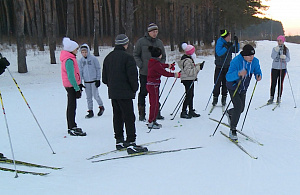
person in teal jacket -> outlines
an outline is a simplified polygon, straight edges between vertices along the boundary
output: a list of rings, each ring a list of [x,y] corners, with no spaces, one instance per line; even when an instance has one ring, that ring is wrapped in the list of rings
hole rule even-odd
[[[229,69],[226,75],[226,84],[233,104],[233,108],[225,111],[226,116],[228,117],[228,121],[230,126],[229,136],[232,140],[237,141],[236,128],[241,114],[244,110],[245,105],[246,93],[250,83],[253,73],[257,81],[260,81],[262,78],[262,73],[260,67],[259,60],[254,57],[255,51],[251,45],[248,44],[243,47],[243,51],[236,57],[232,60],[230,64]]]

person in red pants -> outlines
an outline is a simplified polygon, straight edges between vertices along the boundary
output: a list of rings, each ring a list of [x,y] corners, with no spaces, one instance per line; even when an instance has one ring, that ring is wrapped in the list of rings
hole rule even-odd
[[[160,77],[162,76],[180,78],[180,73],[178,72],[174,73],[168,72],[164,68],[168,68],[172,70],[175,70],[175,64],[165,64],[160,62],[160,60],[162,56],[162,50],[158,47],[149,46],[148,48],[151,54],[152,58],[149,60],[148,65],[148,71],[146,88],[149,94],[150,109],[148,122],[148,128],[151,129],[158,129],[162,127],[161,125],[156,122],[156,118],[159,111],[159,87],[161,82]]]

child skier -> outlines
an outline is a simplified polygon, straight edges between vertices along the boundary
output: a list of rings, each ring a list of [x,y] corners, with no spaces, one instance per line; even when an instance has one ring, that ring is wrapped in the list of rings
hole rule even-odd
[[[161,125],[156,122],[156,118],[159,111],[159,88],[161,80],[160,79],[161,75],[168,77],[171,77],[180,78],[180,73],[174,73],[168,72],[164,69],[166,68],[170,68],[171,70],[175,70],[175,64],[164,64],[160,62],[160,60],[162,56],[162,51],[161,49],[157,47],[149,46],[148,48],[150,52],[152,57],[149,61],[148,64],[148,68],[147,83],[146,87],[149,94],[150,109],[148,122],[148,128],[151,129],[157,129],[161,128]]]
[[[181,70],[181,76],[180,78],[185,88],[185,94],[186,94],[182,109],[182,111],[180,117],[183,118],[189,119],[193,117],[200,117],[200,114],[195,113],[195,111],[193,108],[194,87],[194,81],[196,81],[198,72],[203,69],[204,63],[204,62],[196,64],[194,62],[193,58],[195,58],[196,57],[195,52],[195,48],[194,46],[183,43],[182,48],[185,52],[185,53],[181,58],[180,63],[179,61],[178,65]],[[189,107],[189,113],[187,113],[187,107]]]
[[[96,57],[90,54],[90,50],[88,45],[87,44],[83,44],[80,48],[81,53],[83,57],[79,60],[79,64],[80,74],[84,82],[86,95],[88,107],[88,115],[86,115],[86,118],[91,118],[94,116],[93,109],[93,97],[97,102],[99,107],[99,111],[97,115],[100,116],[104,113],[104,108],[102,100],[99,95],[98,88],[100,85],[101,74],[101,70],[99,62]]]

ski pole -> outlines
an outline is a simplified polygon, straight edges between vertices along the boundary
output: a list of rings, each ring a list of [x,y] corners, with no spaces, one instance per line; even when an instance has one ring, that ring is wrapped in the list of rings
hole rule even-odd
[[[159,100],[163,92],[169,77],[167,77],[167,78],[162,89],[162,90],[159,95]],[[175,62],[171,63],[174,64],[175,64]],[[171,73],[171,68],[170,71]]]
[[[286,70],[286,74],[287,72],[289,82],[291,89],[292,94],[295,106],[293,107],[296,108],[296,106],[297,108],[295,99],[294,95],[293,90],[290,79],[287,69]]]
[[[204,111],[206,110],[210,101],[214,90],[216,85],[218,82],[219,78],[221,74],[227,58],[229,53],[229,51],[231,47],[228,49],[228,50],[222,66],[217,78],[215,84],[214,82],[214,86],[209,98],[205,108]]]
[[[167,101],[169,94],[170,96],[170,93],[172,90],[177,80],[177,79],[176,77],[166,97],[164,101],[159,110],[160,111],[161,111],[166,102],[166,99]]]
[[[175,110],[176,110],[175,114],[171,120],[175,120],[174,119],[178,112],[181,106],[184,102],[186,98],[187,93],[188,93],[194,84],[194,80],[189,87],[187,91],[187,92],[184,93],[182,97],[178,103],[176,107],[171,115],[173,114]]]
[[[244,125],[247,115],[251,102],[253,97],[254,93],[257,83],[257,81],[256,81],[252,94],[248,105],[247,110],[245,114],[245,115],[241,129],[242,132]]]
[[[173,111],[170,115],[173,115],[179,105],[180,103],[181,105],[182,98],[183,100],[186,95],[186,93],[184,93],[177,104]]]
[[[211,136],[210,134],[210,138],[212,136],[214,136],[214,135],[221,123],[223,118],[224,118],[225,114],[228,109],[231,102],[232,102],[232,98],[235,97],[237,91],[241,83],[242,79],[241,78],[237,86],[237,87],[234,92],[232,97],[225,110],[224,113],[223,113],[221,118],[213,134]]]
[[[11,152],[12,154],[13,161],[15,172],[16,173],[15,178],[19,177],[18,176],[18,173],[17,172],[15,158],[13,149],[12,144],[11,138],[8,125],[7,119],[6,117],[4,105],[1,93],[1,90],[0,92],[0,97],[2,108],[5,121],[7,132],[9,140]]]
[[[46,136],[39,123],[30,106],[29,105],[29,104],[23,94],[21,90],[16,81],[12,75],[9,69],[7,68],[8,71],[13,80],[19,91],[25,102],[32,114],[37,124],[41,131],[49,146],[53,153],[54,155],[55,153],[52,148]]]

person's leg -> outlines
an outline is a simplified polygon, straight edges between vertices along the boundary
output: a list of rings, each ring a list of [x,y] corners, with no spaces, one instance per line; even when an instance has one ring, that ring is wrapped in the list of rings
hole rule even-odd
[[[125,124],[126,130],[126,137],[127,135],[126,141],[127,143],[134,142],[135,142],[136,138],[135,118],[135,117],[132,99],[121,99],[123,100],[118,100],[121,112],[122,112],[122,117]]]
[[[75,121],[76,111],[77,104],[76,103],[76,92],[74,88],[66,88],[67,94],[67,112],[66,110],[67,121],[68,129],[72,129],[73,127],[77,127],[77,125]]]
[[[115,137],[117,143],[122,142],[124,141],[124,137],[123,133],[124,131],[123,129],[124,125],[123,114],[120,103],[118,102],[121,100],[112,99],[111,102],[113,110],[113,125]]]
[[[93,98],[97,101],[98,105],[99,106],[103,106],[103,102],[99,94],[98,88],[96,87],[95,83],[92,83],[92,87],[90,88],[92,88],[92,92]]]
[[[147,76],[143,75],[139,75],[140,86],[140,90],[138,96],[138,105],[139,115],[139,119],[140,121],[144,121],[145,119],[145,114],[146,116],[145,109],[146,105],[145,104],[145,99],[148,93],[147,88],[146,90]]]
[[[85,83],[85,90],[88,107],[88,110],[93,110],[93,103],[92,96],[93,92],[92,85],[94,85],[94,83]]]
[[[216,66],[215,68],[214,77],[214,83],[213,98],[213,105],[216,105],[218,101],[218,97],[220,93],[221,81],[221,73],[220,75],[221,68],[220,68]]]
[[[231,129],[235,130],[236,128],[241,114],[244,110],[246,94],[247,93],[243,94],[236,93],[234,97],[233,98],[234,90],[229,90],[229,93],[233,104],[233,108],[232,108],[227,111],[230,116],[230,124],[229,124]]]

